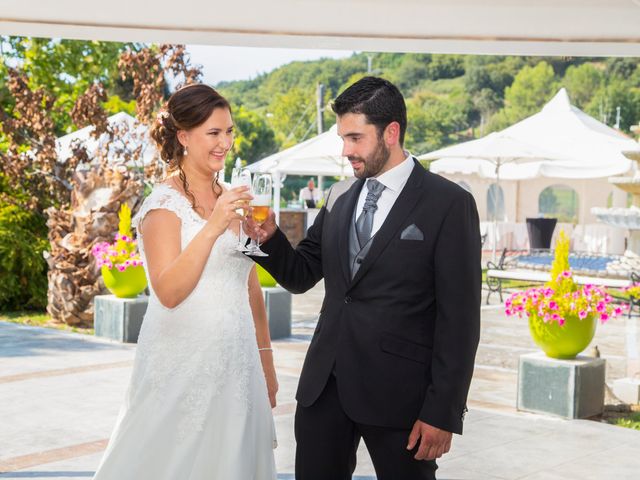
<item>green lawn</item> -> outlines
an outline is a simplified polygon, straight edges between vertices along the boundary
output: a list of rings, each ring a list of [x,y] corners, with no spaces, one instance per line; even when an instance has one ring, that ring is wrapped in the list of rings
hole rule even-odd
[[[608,411],[605,407],[605,412],[602,418],[605,423],[636,430],[640,430],[640,412],[637,406],[632,406],[631,409],[637,411]]]
[[[12,311],[8,312],[0,312],[0,321],[4,321],[18,324],[50,328],[92,335],[94,334],[93,328],[86,328],[72,327],[61,322],[54,321],[45,311]]]
[[[615,425],[633,429],[640,430],[640,412],[634,413],[626,417],[616,418],[612,423]]]

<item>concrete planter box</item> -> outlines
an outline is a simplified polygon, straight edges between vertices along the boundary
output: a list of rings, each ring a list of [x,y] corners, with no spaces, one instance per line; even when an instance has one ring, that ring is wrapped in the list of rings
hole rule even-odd
[[[148,303],[148,296],[142,295],[132,299],[120,298],[113,295],[99,295],[94,298],[94,325],[95,335],[126,343],[136,343]],[[281,287],[262,287],[263,291],[271,339],[285,338],[291,336],[292,317],[291,312],[292,298],[290,293]]]
[[[518,378],[518,389],[517,408],[520,410],[553,415],[569,419],[584,418],[602,414],[604,407],[605,377],[606,363],[604,359],[580,356],[570,360],[551,359],[542,353],[520,355]]]
[[[143,318],[147,308],[148,302],[148,296],[142,295],[135,298],[119,298],[114,295],[100,295],[95,297],[94,302],[94,328],[96,336],[108,338],[126,343],[136,343],[138,338]]]
[[[289,337],[291,333],[292,318],[291,314],[292,306],[292,300],[291,293],[280,287],[262,287],[269,325],[270,335],[272,340]]]

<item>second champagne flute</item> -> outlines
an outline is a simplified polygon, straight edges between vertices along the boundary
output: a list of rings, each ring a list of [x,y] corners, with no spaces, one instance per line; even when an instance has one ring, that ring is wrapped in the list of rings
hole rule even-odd
[[[236,173],[237,165],[233,172],[237,175],[232,175],[231,187],[233,188],[241,186],[246,186],[250,188],[252,187],[252,183],[251,172],[247,169],[238,169]],[[242,252],[246,252],[250,250],[246,245],[246,238],[244,234],[243,223],[243,221],[239,229],[238,243],[235,250]],[[240,214],[246,217],[246,208],[242,208]]]
[[[254,222],[260,226],[268,219],[272,195],[272,180],[270,174],[261,174],[254,177],[253,186],[253,199],[251,202],[251,215]],[[249,250],[248,254],[254,256],[269,256],[265,253],[260,249],[259,238],[257,243],[252,239],[249,245]]]

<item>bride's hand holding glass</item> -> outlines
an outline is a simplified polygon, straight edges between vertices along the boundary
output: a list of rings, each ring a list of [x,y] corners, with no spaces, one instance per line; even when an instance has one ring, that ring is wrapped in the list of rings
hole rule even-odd
[[[207,227],[216,235],[222,235],[228,229],[231,222],[237,220],[242,221],[246,218],[241,214],[242,210],[238,208],[238,204],[247,204],[253,199],[248,186],[240,186],[229,190],[221,194],[217,200],[214,208],[207,222]]]

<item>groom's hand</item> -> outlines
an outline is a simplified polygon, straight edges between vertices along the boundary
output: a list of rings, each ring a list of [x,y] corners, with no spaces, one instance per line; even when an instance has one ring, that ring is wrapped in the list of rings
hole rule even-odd
[[[420,439],[418,451],[414,457],[417,460],[433,460],[440,457],[444,454],[449,452],[452,440],[452,433],[427,424],[417,419],[409,436],[407,450],[412,450]]]
[[[275,213],[270,208],[267,220],[260,226],[255,223],[251,215],[248,216],[244,226],[245,233],[254,240],[260,239],[261,244],[267,241],[276,233],[277,225],[275,221]]]

